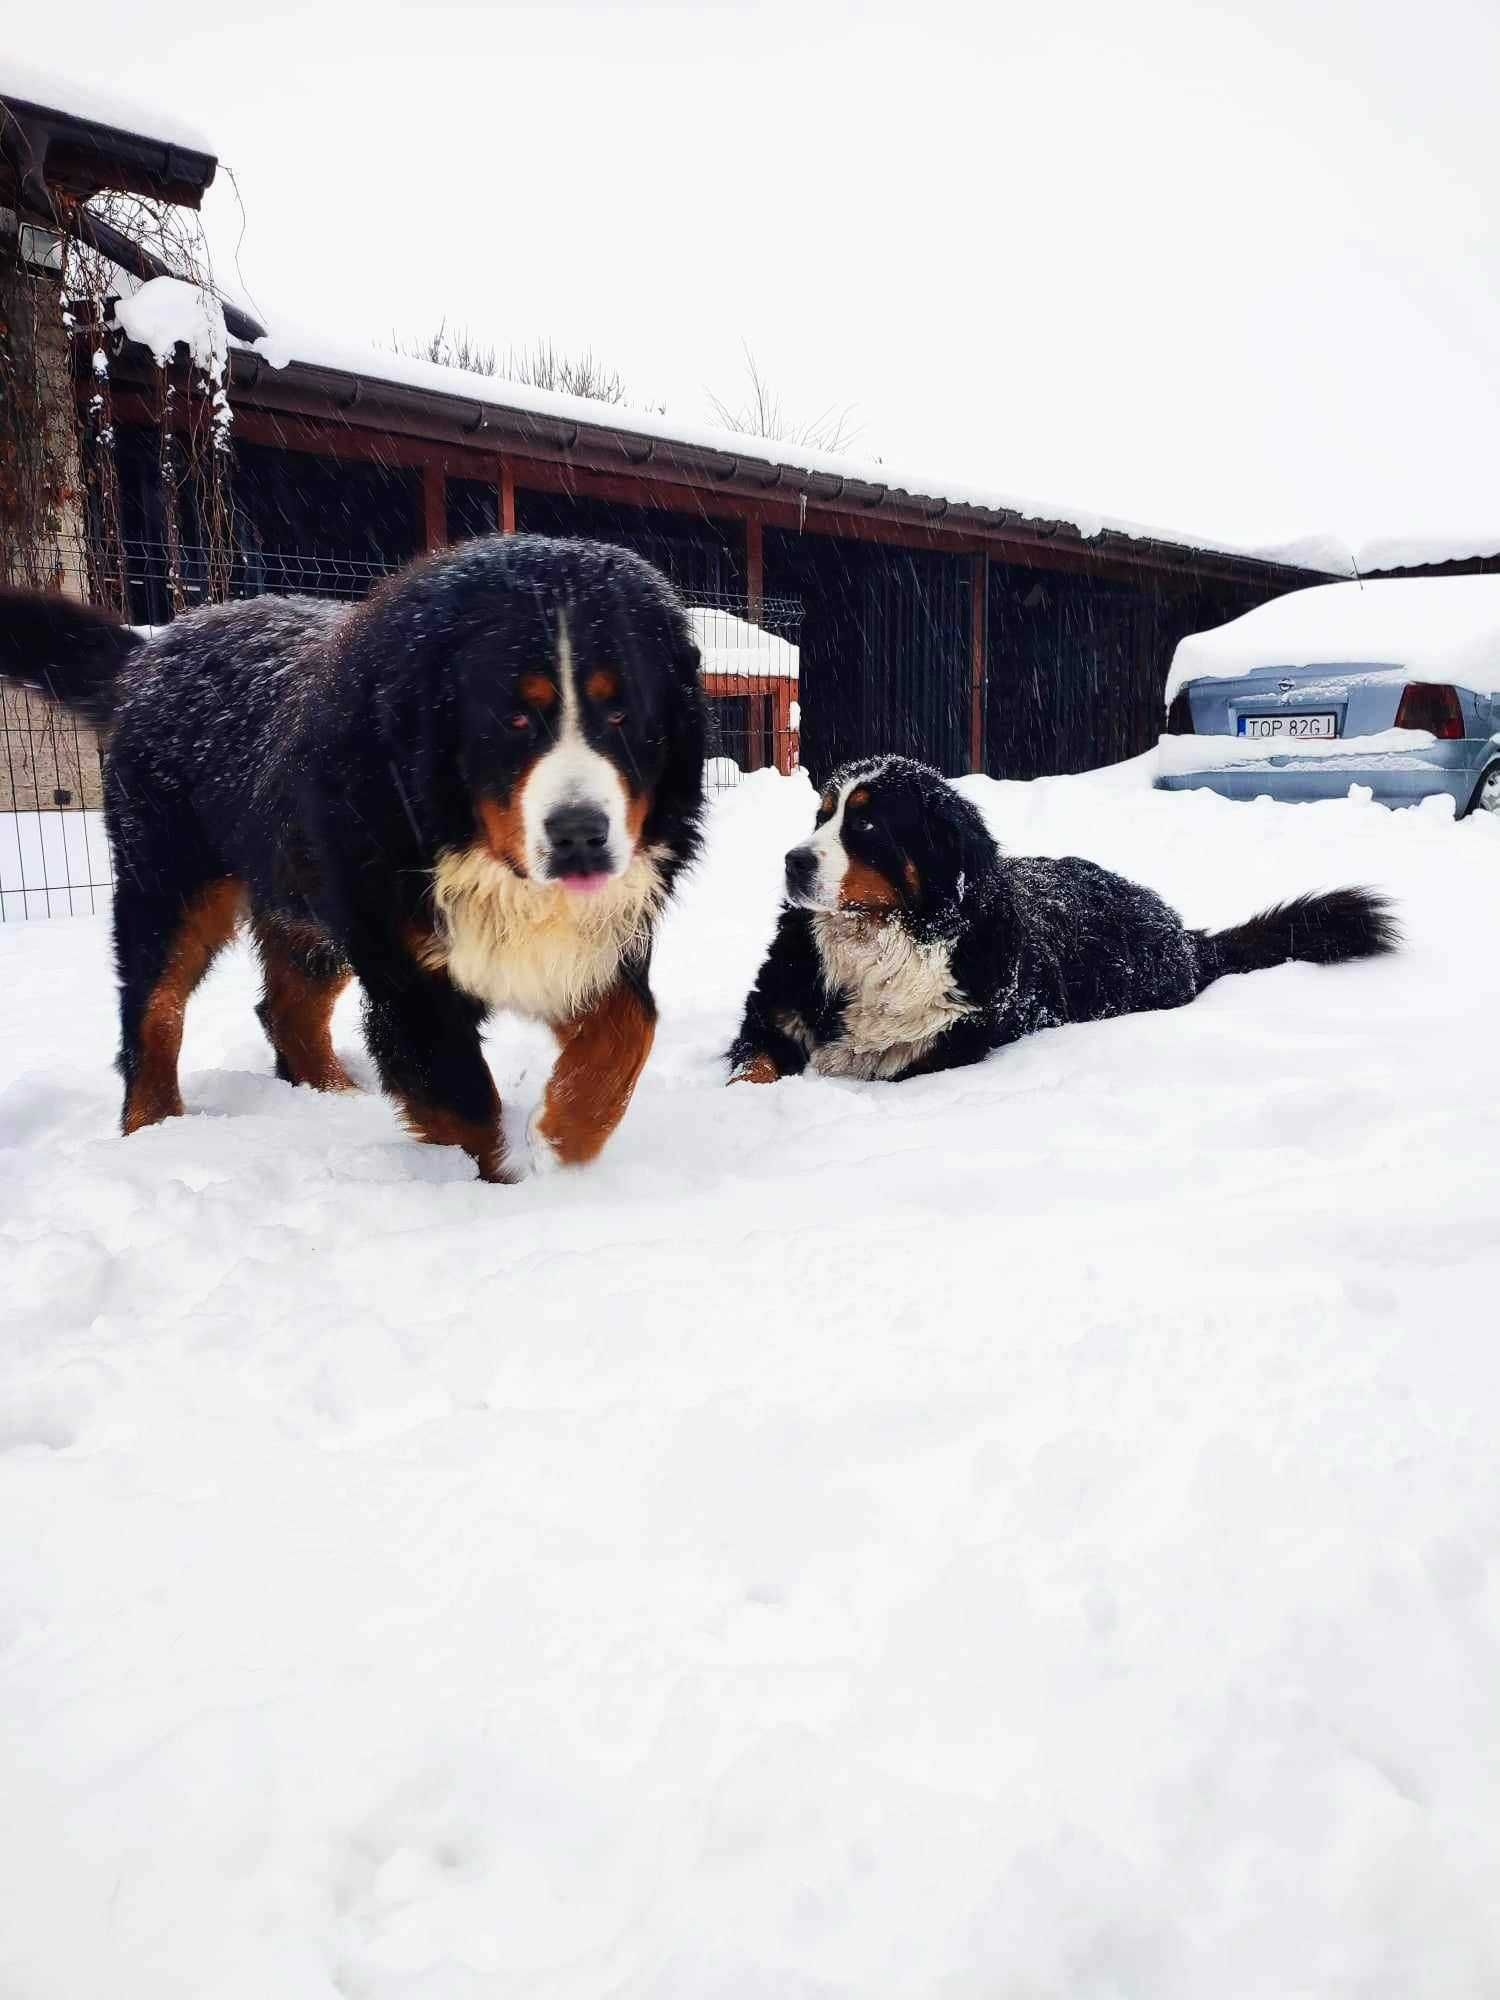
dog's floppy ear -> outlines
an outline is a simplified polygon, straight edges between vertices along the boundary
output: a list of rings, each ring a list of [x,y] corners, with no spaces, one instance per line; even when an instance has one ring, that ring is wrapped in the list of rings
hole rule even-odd
[[[928,804],[926,854],[915,858],[920,881],[916,899],[929,908],[941,903],[961,903],[966,889],[994,863],[999,849],[976,808],[944,782],[936,787]]]
[[[669,654],[675,696],[667,705],[665,763],[651,815],[651,833],[656,836],[668,834],[684,855],[696,845],[696,830],[703,803],[703,769],[707,746],[708,710],[700,679],[700,654],[686,619],[681,615]]]
[[[701,657],[699,648],[689,630],[684,630],[673,650],[672,665],[680,699],[672,704],[668,744],[668,767],[681,762],[695,773],[701,790],[701,770],[707,741],[707,704],[701,686]]]

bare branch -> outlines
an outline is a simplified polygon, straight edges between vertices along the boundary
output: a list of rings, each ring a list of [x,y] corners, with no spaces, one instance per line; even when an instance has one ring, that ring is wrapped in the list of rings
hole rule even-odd
[[[449,330],[445,318],[434,334],[418,342],[392,335],[392,351],[473,373],[611,404],[625,404],[629,394],[620,372],[605,365],[588,346],[576,356],[561,352],[551,339],[540,338],[529,348],[510,347],[501,356],[495,347],[482,345],[466,328]]]
[[[710,391],[709,403],[721,427],[738,434],[795,444],[836,454],[850,449],[863,428],[854,422],[854,406],[828,407],[812,420],[800,420],[790,416],[762,374],[748,345],[745,352],[749,389],[745,399],[735,407]]]

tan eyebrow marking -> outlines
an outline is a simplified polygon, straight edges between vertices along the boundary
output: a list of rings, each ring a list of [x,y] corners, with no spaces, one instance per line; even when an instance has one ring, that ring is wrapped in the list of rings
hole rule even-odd
[[[849,807],[862,807],[868,804],[870,799],[870,793],[867,787],[861,786],[851,793],[847,802]]]
[[[558,698],[557,688],[549,677],[539,672],[529,672],[521,676],[517,684],[518,694],[522,700],[542,709],[549,709],[556,705]]]
[[[602,702],[615,698],[620,693],[620,682],[617,674],[608,669],[598,669],[590,674],[585,684],[587,694],[593,701]]]

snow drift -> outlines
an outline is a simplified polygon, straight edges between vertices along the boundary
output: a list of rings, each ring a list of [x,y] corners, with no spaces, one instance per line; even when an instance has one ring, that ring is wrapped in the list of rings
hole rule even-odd
[[[1410,943],[1390,962],[1226,979],[1187,1010],[1044,1034],[973,1069],[895,1087],[820,1080],[723,1090],[718,1059],[773,923],[782,850],[809,824],[811,787],[762,773],[715,805],[709,852],[661,939],[659,1047],[628,1120],[598,1168],[509,1190],[479,1186],[464,1159],[405,1141],[381,1099],[323,1100],[276,1083],[252,1016],[249,961],[230,958],[189,1017],[183,1121],[119,1142],[105,926],[92,919],[0,928],[0,1310],[0,1991],[34,2000],[782,1999],[1171,2000],[1491,1994],[1500,1983],[1497,1358],[1488,1318],[1500,1264],[1488,1106],[1500,1084],[1500,946],[1482,921],[1500,882],[1500,825],[1348,802],[1293,808],[1152,793],[1147,761],[1082,780],[964,785],[1015,850],[1085,853],[1152,884],[1198,925],[1226,925],[1289,893],[1363,880],[1396,898]],[[546,1070],[534,1031],[504,1025],[490,1045],[510,1113],[522,1120]],[[339,1044],[369,1077],[348,1012]]]

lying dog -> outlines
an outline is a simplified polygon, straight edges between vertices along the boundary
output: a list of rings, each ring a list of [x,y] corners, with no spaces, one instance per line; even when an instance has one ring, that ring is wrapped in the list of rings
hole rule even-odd
[[[488,1010],[507,1007],[552,1024],[561,1049],[531,1136],[540,1164],[591,1159],[622,1117],[653,1042],[655,1014],[648,978],[654,923],[699,838],[705,723],[691,628],[669,584],[645,562],[615,547],[530,537],[492,537],[414,564],[357,607],[267,598],[192,612],[142,646],[135,635],[61,599],[0,599],[0,668],[110,728],[104,802],[116,873],[114,914],[126,1134],[180,1112],[178,1061],[186,1000],[246,914],[265,969],[261,1015],[282,1079],[328,1090],[350,1086],[329,1041],[330,1012],[352,971],[363,985],[367,1041],[384,1085],[417,1138],[467,1149],[484,1179],[505,1179],[500,1104],[479,1040]]]
[[[1051,1026],[1186,1005],[1218,977],[1298,960],[1328,965],[1390,951],[1399,940],[1389,907],[1359,888],[1305,897],[1220,933],[1191,932],[1157,895],[1086,860],[1004,858],[976,809],[930,768],[904,758],[888,757],[848,766],[833,777],[820,802],[813,838],[786,858],[787,902],[729,1055],[732,1081],[770,1082],[806,1069],[841,1077],[900,1079],[970,1064],[1023,1036]]]

